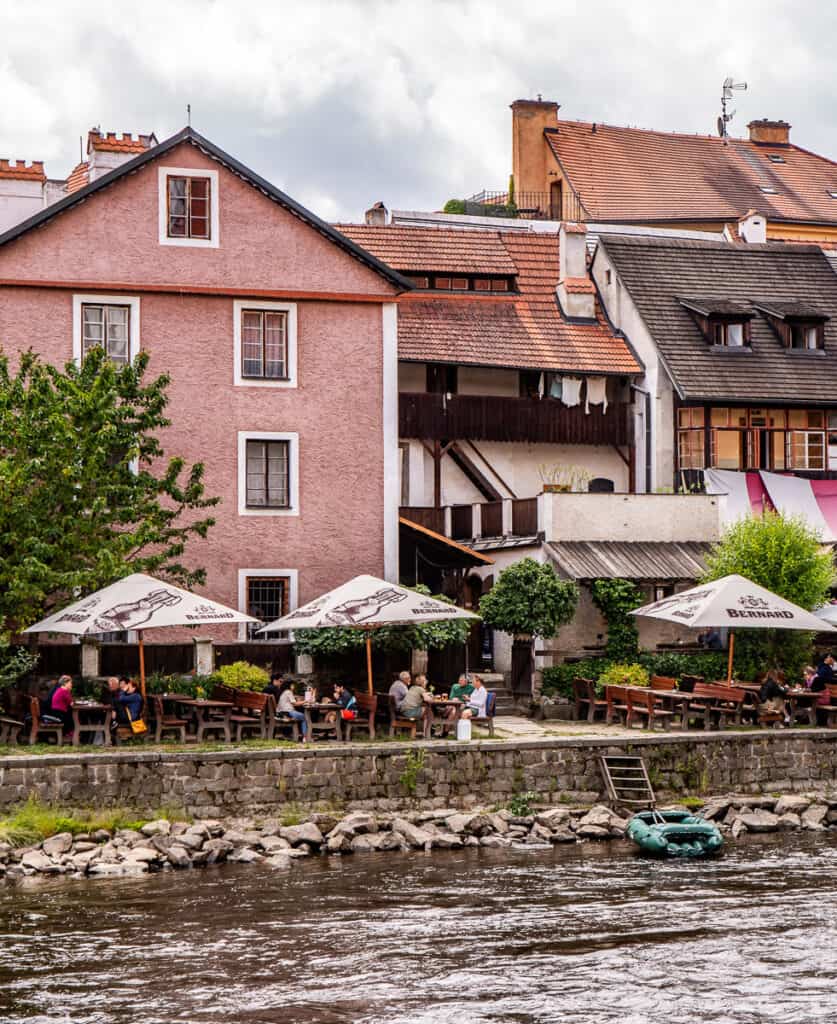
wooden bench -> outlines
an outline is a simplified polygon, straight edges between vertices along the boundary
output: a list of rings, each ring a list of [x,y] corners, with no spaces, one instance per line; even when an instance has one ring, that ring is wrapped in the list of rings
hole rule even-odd
[[[423,724],[423,718],[413,719],[403,717],[398,714],[396,699],[391,695],[387,695],[389,711],[389,736],[393,738],[398,730],[405,730],[410,732],[411,739],[415,739],[418,726]]]
[[[673,677],[668,677],[656,675],[650,675],[649,685],[652,690],[669,691],[673,691],[677,689],[677,680]]]
[[[248,691],[233,691],[232,701],[234,708],[230,718],[231,726],[235,726],[235,741],[239,742],[247,735],[252,735],[262,739],[271,738],[274,729],[273,722],[268,720],[268,704],[270,695]]]
[[[343,720],[343,736],[347,742],[351,741],[352,733],[355,729],[360,729],[368,733],[370,739],[375,739],[375,717],[377,709],[378,699],[377,695],[361,694],[355,694],[357,717],[351,720]]]
[[[166,715],[162,698],[158,695],[148,695],[149,709],[153,714],[153,736],[154,742],[160,743],[164,733],[174,733],[181,744],[186,742],[186,729],[189,723],[188,719],[180,717],[174,714]]]
[[[63,724],[45,721],[41,713],[40,700],[33,695],[30,699],[30,727],[28,739],[29,744],[35,744],[41,735],[48,737],[54,735],[58,746],[63,744]]]
[[[693,692],[693,697],[698,699],[689,703],[688,712],[690,716],[700,715],[699,704],[704,706],[702,717],[705,728],[710,728],[713,716],[718,729],[723,729],[728,720],[737,725],[741,724],[747,694],[746,690],[721,683],[696,683]]]
[[[0,715],[0,745],[16,745],[20,732],[24,727],[24,723],[12,718]]]
[[[494,737],[494,721],[496,714],[496,694],[492,691],[488,691],[486,699],[485,715],[480,717],[475,716],[470,719],[473,725],[487,728],[490,737]]]
[[[837,684],[826,684],[830,693],[831,703],[827,705],[815,704],[816,718],[817,725],[832,728],[837,727]]]
[[[581,720],[585,717],[588,722],[594,722],[597,711],[607,717],[607,701],[597,697],[594,680],[576,676],[573,680],[573,691],[575,700],[573,714],[575,720]]]
[[[300,727],[299,720],[292,718],[286,714],[277,710],[276,700],[272,695],[268,694],[267,708],[268,718],[270,723],[269,736],[272,739],[276,737],[276,733],[288,730],[290,731],[290,739],[294,742],[299,742],[300,738]]]
[[[611,724],[616,716],[619,720],[619,724],[626,724],[629,708],[629,691],[626,686],[608,685],[606,688],[606,724]]]
[[[644,691],[636,688],[630,688],[627,693],[627,700],[628,710],[626,720],[626,725],[631,728],[636,718],[644,719],[646,729],[653,730],[655,722],[659,722],[665,730],[669,729],[672,720],[676,713],[665,709],[659,704],[658,699],[653,690]]]

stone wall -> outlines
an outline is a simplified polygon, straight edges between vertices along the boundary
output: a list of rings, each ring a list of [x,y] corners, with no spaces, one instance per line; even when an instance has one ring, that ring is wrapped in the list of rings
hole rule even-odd
[[[202,818],[275,812],[288,803],[311,807],[403,809],[419,804],[435,808],[503,805],[517,792],[533,791],[542,802],[591,802],[603,794],[598,759],[603,754],[643,755],[655,790],[663,795],[750,793],[831,788],[837,784],[837,731],[807,730],[803,733],[769,732],[636,737],[616,746],[610,739],[564,739],[517,742],[432,743],[428,745],[364,744],[306,749],[165,753],[128,750],[100,754],[0,757],[0,810],[35,794],[43,801],[79,806],[130,805],[146,811],[164,806],[177,807]]]

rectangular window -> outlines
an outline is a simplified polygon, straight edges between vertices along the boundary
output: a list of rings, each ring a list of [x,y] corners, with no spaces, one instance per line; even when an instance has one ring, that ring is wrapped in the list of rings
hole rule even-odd
[[[453,277],[451,280],[451,287],[455,290],[468,290],[468,279],[465,277]]]
[[[102,347],[110,360],[120,366],[126,366],[130,360],[129,352],[130,306],[83,304],[81,309],[82,321],[82,361],[93,347]]]
[[[210,218],[211,190],[210,179],[205,177],[168,176],[167,182],[168,224],[168,238],[191,238],[207,240],[211,239]]]
[[[458,382],[457,366],[453,364],[439,364],[429,363],[426,367],[426,390],[431,393],[441,393],[456,394]]]
[[[704,446],[704,429],[700,429],[686,429],[678,431],[678,461],[680,469],[705,469]]]
[[[497,292],[507,292],[509,289],[508,281],[503,279],[494,279],[491,283],[491,290]]]
[[[257,509],[285,509],[290,507],[290,462],[289,453],[290,443],[285,441],[249,440],[246,444],[246,507]]]
[[[802,323],[791,323],[789,334],[791,348],[801,350],[816,350],[822,347],[823,330],[817,325]]]
[[[260,620],[260,623],[247,623],[248,640],[273,640],[285,634],[281,632],[255,634],[262,624],[273,621],[287,614],[289,610],[289,600],[290,582],[288,578],[279,576],[265,577],[249,576],[246,580],[246,613]]]
[[[741,348],[749,344],[749,332],[744,322],[714,321],[712,325],[712,339],[715,347]]]
[[[737,470],[743,468],[744,454],[743,447],[743,432],[736,430],[712,429],[711,434],[711,456],[712,466],[716,468]]]
[[[825,434],[820,431],[789,431],[788,436],[788,465],[790,469],[815,470],[825,470]]]
[[[474,290],[479,291],[487,291],[491,290],[491,280],[484,278],[474,278]]]
[[[288,379],[287,352],[287,313],[273,311],[246,309],[241,311],[241,377],[246,378],[281,380]]]
[[[435,276],[435,288],[438,290],[450,290],[452,287],[452,279],[447,276]]]

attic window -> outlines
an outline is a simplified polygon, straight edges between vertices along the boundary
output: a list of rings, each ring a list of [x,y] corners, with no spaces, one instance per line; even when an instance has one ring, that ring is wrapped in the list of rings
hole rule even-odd
[[[510,276],[480,275],[456,276],[449,273],[443,273],[416,275],[406,270],[405,274],[415,287],[423,289],[450,291],[503,292],[510,292],[515,290],[515,278]]]
[[[688,311],[708,342],[716,349],[749,350],[751,343],[750,322],[755,315],[749,306],[737,300],[704,298],[690,299],[682,298],[678,301]]]
[[[713,345],[717,347],[734,348],[742,348],[750,343],[749,338],[748,322],[742,321],[718,320],[710,319]]]
[[[827,193],[831,199],[837,199],[837,189],[827,189]]]
[[[784,157],[779,154],[770,153],[772,154],[767,154],[767,158],[772,162],[777,164],[782,163],[786,163]]]
[[[760,191],[765,194],[769,194],[773,195],[778,194],[778,190],[771,186],[759,186]]]
[[[784,346],[788,349],[798,351],[815,351],[824,349],[825,344],[824,328],[829,318],[814,307],[805,302],[770,300],[754,302]]]

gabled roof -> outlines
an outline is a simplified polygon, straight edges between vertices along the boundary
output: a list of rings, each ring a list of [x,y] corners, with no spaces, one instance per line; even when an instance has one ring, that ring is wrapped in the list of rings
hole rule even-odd
[[[619,222],[710,220],[736,220],[752,209],[772,220],[837,225],[837,200],[828,194],[837,191],[837,164],[795,145],[756,143],[741,139],[724,140],[711,136],[688,135],[559,120],[557,129],[545,129],[545,140],[592,219]],[[770,155],[783,157],[781,164],[769,160]]]
[[[34,228],[41,226],[134,172],[183,143],[194,145],[206,155],[220,163],[289,212],[399,289],[408,291],[412,286],[402,276],[260,176],[191,128],[187,127],[155,146],[140,153],[120,166],[78,189],[62,199],[0,234],[0,246],[11,242]],[[73,173],[80,172],[82,164]]]
[[[399,358],[406,361],[435,362],[595,374],[638,374],[643,369],[624,339],[611,330],[600,310],[595,321],[587,323],[568,322],[561,314],[555,292],[559,277],[559,238],[558,234],[393,226],[341,225],[341,230],[403,273],[434,270],[478,274],[503,274],[516,277],[518,293],[457,295],[453,293],[416,291],[399,304]]]
[[[837,277],[819,247],[806,245],[730,243],[604,235],[595,259],[606,253],[650,333],[681,397],[687,400],[837,406],[837,298]],[[679,297],[686,294],[696,299],[701,294],[715,300],[720,295],[755,314],[750,322],[751,349],[719,350],[709,343]],[[801,351],[786,349],[762,312],[767,295],[772,303],[793,303],[795,308],[811,308],[830,318],[824,325],[825,350]]]

